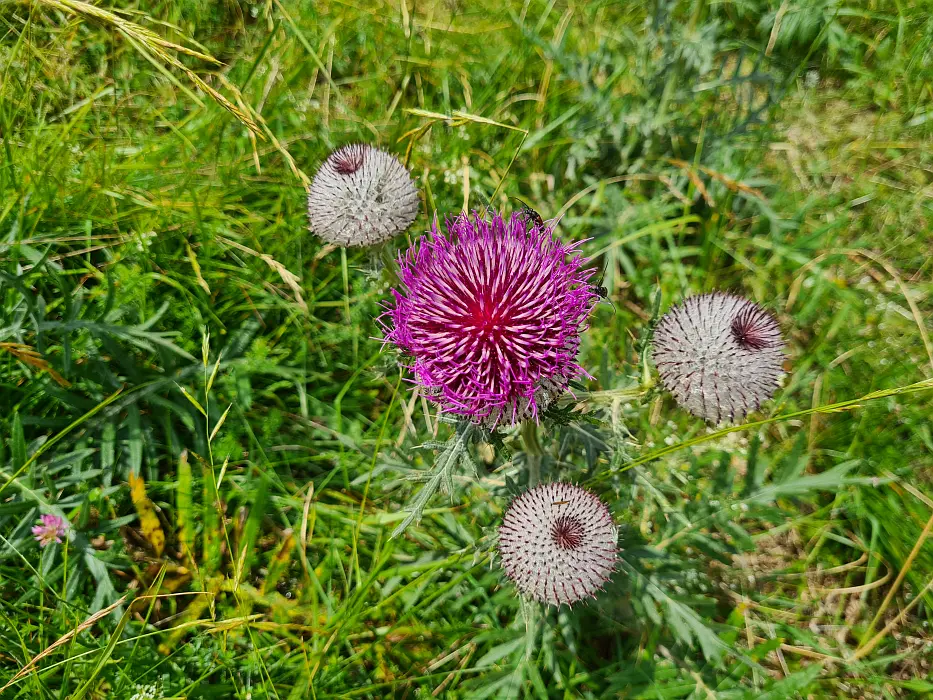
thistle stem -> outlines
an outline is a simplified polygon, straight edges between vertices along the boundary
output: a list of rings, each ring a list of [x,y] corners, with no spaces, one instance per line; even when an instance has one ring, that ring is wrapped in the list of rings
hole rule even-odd
[[[521,434],[525,450],[528,473],[528,485],[530,489],[535,486],[540,482],[543,451],[538,439],[537,424],[536,420],[528,419],[522,425]]]
[[[391,286],[398,286],[400,283],[399,266],[393,254],[393,249],[387,241],[379,245],[376,256],[382,264],[382,271],[384,280]]]

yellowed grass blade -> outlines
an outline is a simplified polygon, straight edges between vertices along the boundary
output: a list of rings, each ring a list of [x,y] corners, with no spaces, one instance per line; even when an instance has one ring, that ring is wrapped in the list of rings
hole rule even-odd
[[[0,689],[0,695],[12,685],[30,673],[40,661],[50,655],[57,649],[67,643],[76,635],[92,626],[99,620],[106,616],[125,602],[127,596],[123,596],[117,601],[87,618],[74,629],[65,634],[33,658],[12,678]]]

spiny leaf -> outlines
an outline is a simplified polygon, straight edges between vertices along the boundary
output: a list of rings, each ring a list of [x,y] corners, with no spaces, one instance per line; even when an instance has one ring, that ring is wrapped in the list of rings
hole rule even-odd
[[[835,491],[845,484],[856,483],[872,483],[872,479],[867,478],[848,479],[844,476],[862,461],[860,460],[851,460],[819,474],[804,475],[788,479],[780,483],[767,486],[761,489],[746,500],[750,502],[767,503],[782,497],[800,496],[814,491],[825,490]]]
[[[426,482],[417,495],[406,507],[408,514],[405,518],[393,531],[390,537],[394,538],[402,534],[409,525],[420,520],[424,510],[431,498],[444,483],[452,491],[452,476],[451,471],[460,461],[460,455],[466,450],[475,426],[467,421],[462,421],[458,425],[455,433],[445,445],[443,451],[438,455],[437,460]]]

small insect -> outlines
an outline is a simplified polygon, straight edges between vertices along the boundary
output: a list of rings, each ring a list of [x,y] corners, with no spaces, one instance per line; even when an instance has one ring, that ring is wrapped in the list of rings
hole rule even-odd
[[[568,504],[571,502],[568,500],[563,500],[561,501],[556,501],[552,502],[551,506]]]
[[[543,229],[545,225],[543,220],[540,214],[526,203],[516,197],[511,197],[522,204],[520,214],[526,223],[531,223],[535,228]]]
[[[603,281],[605,274],[605,269],[600,276],[592,286],[593,293],[602,301],[607,301],[612,306],[614,314],[616,311],[614,304],[609,297],[609,289],[603,285]]]

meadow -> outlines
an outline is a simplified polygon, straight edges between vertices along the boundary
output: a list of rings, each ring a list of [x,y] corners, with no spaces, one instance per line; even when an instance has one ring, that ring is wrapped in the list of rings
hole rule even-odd
[[[933,5],[927,0],[325,0],[162,0],[95,4],[78,0],[6,0],[0,11],[0,697],[40,699],[271,698],[917,698],[933,695],[933,342],[930,338],[933,306]],[[578,360],[587,373],[529,437],[518,428],[469,432],[420,393],[379,323],[394,284],[391,259],[460,211],[520,211],[524,201],[590,260],[605,291],[582,335]],[[691,295],[715,290],[742,294],[775,314],[786,342],[785,377],[774,398],[744,420],[715,426],[689,414],[659,385],[650,357],[651,331],[659,314]],[[619,562],[605,590],[587,603],[553,608],[523,599],[500,567],[496,534],[510,500],[528,487],[532,475],[584,485],[607,503],[618,530]],[[377,249],[330,246],[308,230],[306,188],[330,151],[349,142],[378,145],[407,164],[420,195],[419,216],[406,233]],[[32,530],[44,515],[63,519],[62,542],[38,542]]]

